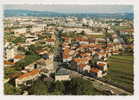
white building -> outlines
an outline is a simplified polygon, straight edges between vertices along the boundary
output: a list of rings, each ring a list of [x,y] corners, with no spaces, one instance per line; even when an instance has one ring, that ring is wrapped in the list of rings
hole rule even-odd
[[[18,77],[15,81],[16,87],[17,87],[22,84],[26,85],[26,82],[30,80],[36,80],[40,75],[40,71],[36,69],[32,70],[31,72],[27,73],[24,74]]]
[[[70,72],[68,72],[64,69],[60,69],[60,71],[59,69],[57,73],[56,71],[55,77],[55,81],[60,81],[71,80],[69,73]]]

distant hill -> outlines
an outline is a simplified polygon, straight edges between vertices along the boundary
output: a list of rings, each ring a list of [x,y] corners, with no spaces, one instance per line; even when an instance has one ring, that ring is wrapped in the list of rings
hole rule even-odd
[[[24,10],[6,9],[8,10],[4,10],[4,15],[5,17],[20,16],[30,16],[43,17],[47,16],[49,17],[64,16],[62,17],[70,16],[74,16],[82,18],[83,17],[89,17],[104,18],[102,17],[111,18],[122,18],[129,19],[133,19],[134,16],[133,13],[112,13],[114,14],[106,13],[59,13],[55,12],[43,11],[38,11]]]

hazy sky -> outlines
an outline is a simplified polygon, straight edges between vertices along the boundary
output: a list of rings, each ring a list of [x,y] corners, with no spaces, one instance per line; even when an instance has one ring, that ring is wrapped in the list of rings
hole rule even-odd
[[[129,12],[133,12],[133,6],[131,5],[6,5],[5,4],[4,9],[25,9],[37,11],[50,11],[54,12],[67,13],[120,13]]]

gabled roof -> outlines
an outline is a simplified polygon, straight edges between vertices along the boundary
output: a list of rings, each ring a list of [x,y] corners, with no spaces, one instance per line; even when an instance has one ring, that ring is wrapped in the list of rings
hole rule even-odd
[[[65,48],[64,50],[64,54],[67,55],[71,50],[69,48]]]
[[[66,59],[70,57],[69,55],[63,55],[63,58]]]
[[[18,59],[22,59],[26,56],[24,55],[17,55],[13,58]]]
[[[81,68],[83,68],[87,65],[85,64],[80,64],[79,67]]]
[[[90,53],[81,53],[80,56],[85,57],[89,56]]]
[[[32,72],[26,73],[18,77],[18,79],[21,79],[26,78],[30,76],[33,76],[39,73],[40,71],[37,69],[33,69],[35,70],[30,71]]]
[[[7,65],[14,65],[16,63],[8,61],[4,61],[4,64]]]
[[[46,41],[50,42],[54,42],[54,39],[49,39]]]
[[[99,63],[98,66],[103,67],[104,67],[105,64],[103,63]]]
[[[83,57],[85,58],[76,58],[72,59],[75,60],[73,61],[79,63],[83,63],[89,60],[91,58],[87,57]]]
[[[97,52],[98,55],[105,55],[107,53],[105,52]]]
[[[75,39],[78,41],[89,41],[87,38],[79,37]]]
[[[100,71],[98,68],[91,68],[90,72],[95,72],[96,73]]]

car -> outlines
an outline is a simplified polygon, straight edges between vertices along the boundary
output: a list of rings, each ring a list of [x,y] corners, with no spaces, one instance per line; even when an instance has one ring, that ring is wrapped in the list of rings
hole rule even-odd
[[[107,90],[103,91],[105,93],[103,94],[109,95],[113,95],[114,94],[113,90]]]

